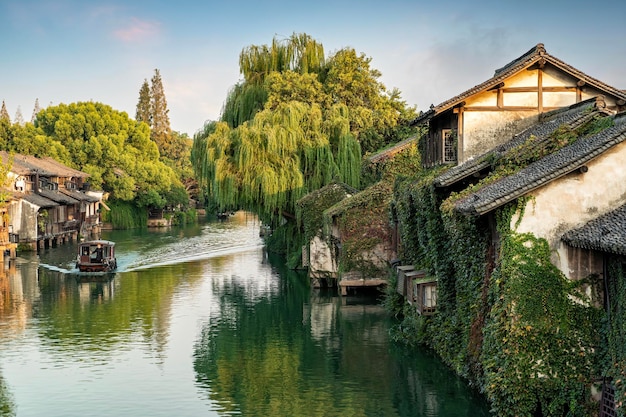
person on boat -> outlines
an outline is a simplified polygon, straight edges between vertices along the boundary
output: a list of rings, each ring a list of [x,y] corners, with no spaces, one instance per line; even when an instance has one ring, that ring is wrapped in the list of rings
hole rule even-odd
[[[103,249],[101,244],[97,244],[97,246],[92,253],[93,254],[95,254],[95,258],[96,262],[102,262],[103,256]]]

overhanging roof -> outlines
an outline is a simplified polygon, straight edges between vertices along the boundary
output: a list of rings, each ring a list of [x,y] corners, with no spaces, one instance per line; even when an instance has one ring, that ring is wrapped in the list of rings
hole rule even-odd
[[[562,236],[562,240],[570,246],[580,248],[599,251],[621,255],[626,255],[626,204],[617,209],[587,223],[581,227],[567,232]]]
[[[595,117],[611,115],[615,113],[607,110],[603,97],[599,96],[565,108],[542,114],[538,123],[524,130],[515,136],[509,141],[477,157],[467,161],[460,165],[451,168],[433,180],[436,187],[448,187],[462,180],[489,168],[492,161],[504,156],[508,152],[524,143],[531,137],[546,138],[559,127],[565,125],[573,128]]]
[[[496,70],[494,76],[486,81],[473,87],[462,93],[435,106],[431,106],[430,110],[417,117],[412,124],[422,124],[427,122],[434,116],[452,108],[460,104],[468,98],[478,93],[494,88],[508,78],[536,64],[544,64],[548,63],[558,68],[574,77],[599,90],[606,94],[626,102],[626,92],[606,84],[590,76],[555,57],[547,53],[543,44],[539,43],[524,54],[510,62],[504,66]]]
[[[615,125],[596,134],[579,140],[529,165],[520,171],[482,188],[457,202],[455,207],[459,212],[472,215],[482,215],[522,196],[579,168],[619,143],[626,141],[626,112],[615,116]]]

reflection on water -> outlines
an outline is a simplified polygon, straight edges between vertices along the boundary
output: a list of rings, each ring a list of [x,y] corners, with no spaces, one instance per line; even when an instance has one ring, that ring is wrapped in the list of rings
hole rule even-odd
[[[388,342],[388,317],[374,299],[338,297],[335,292],[311,291],[304,276],[284,268],[281,261],[267,256],[262,247],[255,218],[240,212],[228,221],[204,224],[183,229],[112,232],[103,237],[117,242],[119,271],[110,275],[86,276],[75,271],[75,245],[65,245],[36,254],[23,254],[0,273],[0,415],[35,416],[190,416],[208,415],[287,416],[334,415],[375,416],[487,416],[487,406],[429,352],[404,350]]]

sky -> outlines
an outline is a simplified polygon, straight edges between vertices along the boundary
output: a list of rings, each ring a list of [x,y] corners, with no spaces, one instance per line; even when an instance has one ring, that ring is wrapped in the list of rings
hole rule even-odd
[[[473,1],[371,0],[263,1],[163,0],[0,0],[0,100],[4,101],[12,121],[19,108],[26,121],[30,122],[36,99],[41,107],[87,101],[101,102],[134,118],[141,85],[159,70],[165,91],[172,130],[192,136],[208,121],[218,120],[228,92],[241,78],[238,61],[241,50],[252,45],[270,45],[274,38],[283,39],[295,33],[305,33],[322,44],[327,57],[345,47],[371,58],[370,66],[382,74],[379,79],[389,90],[397,88],[406,104],[424,111],[492,77],[495,70],[525,53],[539,43],[543,43],[548,53],[589,75],[619,89],[626,89],[626,0],[606,0],[599,3],[576,0]]]

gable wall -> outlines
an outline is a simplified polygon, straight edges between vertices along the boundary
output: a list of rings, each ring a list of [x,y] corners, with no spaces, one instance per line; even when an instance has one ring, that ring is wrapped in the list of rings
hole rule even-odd
[[[499,145],[509,141],[515,134],[537,122],[538,114],[558,108],[562,108],[602,94],[602,92],[588,85],[578,86],[578,79],[550,65],[546,65],[543,69],[524,70],[505,80],[504,85],[497,89],[481,92],[467,98],[463,107],[454,111],[461,113],[459,129],[462,134],[459,152],[459,164],[493,149]],[[615,100],[605,96],[607,107],[612,109],[616,107]],[[541,99],[538,91],[541,90]]]
[[[582,226],[591,220],[609,212],[626,203],[626,172],[623,168],[623,163],[626,159],[626,142],[623,142],[587,164],[588,172],[584,173],[574,172],[552,182],[529,194],[534,198],[527,205],[517,231],[521,233],[530,232],[538,237],[545,238],[555,252],[553,256],[553,262],[568,278],[572,278],[576,265],[568,265],[572,259],[565,244],[559,239],[566,231]],[[513,218],[511,226],[514,227],[517,218]]]
[[[509,141],[515,134],[537,122],[538,118],[538,112],[520,111],[513,111],[501,112],[487,111],[483,112],[473,111],[463,113],[464,126],[463,143],[463,150],[459,154],[459,164],[467,161],[492,150],[498,146]]]

